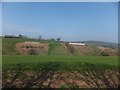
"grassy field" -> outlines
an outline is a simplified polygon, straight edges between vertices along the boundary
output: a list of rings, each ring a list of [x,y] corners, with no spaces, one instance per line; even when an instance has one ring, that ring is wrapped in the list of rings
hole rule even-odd
[[[34,63],[32,62],[36,63],[41,62],[56,61],[73,63],[76,62],[81,62],[92,63],[96,64],[97,63],[102,64],[117,65],[118,65],[118,58],[114,56],[109,57],[95,56],[87,56],[89,57],[81,56],[57,56],[49,55],[45,56],[47,55],[43,56],[39,56],[35,55],[37,56],[24,55],[20,56],[22,55],[4,55],[3,58],[3,64],[9,64],[24,63]]]
[[[13,67],[16,67],[16,65],[23,65],[26,67],[22,69],[28,70],[32,69],[33,70],[38,68],[40,68],[36,66],[38,65],[45,64],[46,66],[46,63],[52,63],[50,64],[54,63],[57,64],[55,65],[60,64],[59,70],[65,70],[69,69],[67,70],[72,69],[70,70],[74,69],[73,70],[78,68],[83,69],[84,69],[86,64],[89,64],[97,66],[98,64],[98,67],[111,67],[109,66],[113,67],[117,67],[118,65],[118,58],[116,57],[112,57],[114,56],[109,57],[93,56],[87,56],[89,57],[81,56],[82,57],[78,56],[55,56],[51,55],[39,56],[35,55],[37,56],[24,55],[20,56],[22,55],[4,55],[3,58],[3,69],[10,69],[10,68],[14,69],[12,68],[16,69]]]

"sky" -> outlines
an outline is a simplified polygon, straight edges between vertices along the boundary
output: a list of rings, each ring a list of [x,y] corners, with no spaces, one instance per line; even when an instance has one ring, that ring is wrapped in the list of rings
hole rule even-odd
[[[38,38],[40,34],[44,39],[56,38],[60,37],[62,41],[99,41],[114,42],[118,42],[118,3],[116,2],[81,2],[77,3],[69,2],[55,2],[49,2],[45,3],[41,2],[16,2],[9,3],[11,2],[3,2],[2,5],[2,35],[10,34],[14,35],[18,35],[20,34],[35,38]]]

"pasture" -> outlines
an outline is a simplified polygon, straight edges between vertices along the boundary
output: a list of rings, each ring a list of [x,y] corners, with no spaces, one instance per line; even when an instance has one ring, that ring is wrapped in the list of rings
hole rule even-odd
[[[56,56],[50,55],[42,55],[44,56],[40,55],[42,56],[34,55],[4,55],[3,58],[3,69],[11,69],[9,68],[15,69],[14,66],[19,65],[24,65],[25,67],[26,68],[22,67],[25,70],[31,70],[29,69],[34,70],[34,69],[36,70],[40,68],[36,66],[40,64],[51,63],[52,65],[52,62],[61,63],[61,67],[60,65],[59,70],[71,70],[69,69],[73,70],[72,69],[74,70],[78,68],[82,69],[87,68],[87,67],[83,65],[89,64],[97,66],[99,69],[99,67],[103,67],[105,66],[106,68],[111,66],[113,69],[113,67],[117,67],[118,65],[118,58],[114,56],[109,57],[93,56],[87,56],[89,57],[83,56],[64,56],[54,55]]]

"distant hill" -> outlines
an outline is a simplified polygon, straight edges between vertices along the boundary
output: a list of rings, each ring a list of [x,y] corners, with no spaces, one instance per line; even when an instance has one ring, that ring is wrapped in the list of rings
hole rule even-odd
[[[99,41],[81,41],[83,42],[87,44],[87,45],[91,45],[100,46],[109,47],[114,49],[118,49],[118,44],[116,43],[107,42]]]

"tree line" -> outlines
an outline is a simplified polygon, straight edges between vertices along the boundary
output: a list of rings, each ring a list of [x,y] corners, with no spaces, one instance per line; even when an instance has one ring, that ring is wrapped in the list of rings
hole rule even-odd
[[[20,34],[20,35],[17,36],[13,35],[4,35],[3,38],[28,38],[28,37]],[[62,39],[59,37],[57,38],[52,38],[49,40],[54,41],[60,41]],[[39,35],[38,38],[39,42],[41,40],[45,40],[42,38],[42,35]]]

